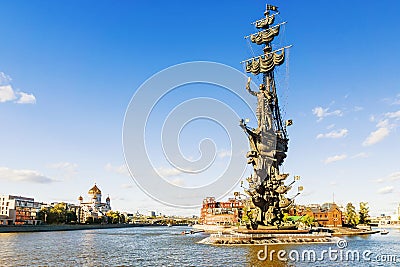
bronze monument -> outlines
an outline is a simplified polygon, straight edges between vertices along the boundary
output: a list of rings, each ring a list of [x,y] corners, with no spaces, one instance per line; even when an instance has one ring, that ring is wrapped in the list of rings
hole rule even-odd
[[[292,205],[294,197],[289,198],[285,195],[291,188],[296,179],[286,186],[284,182],[290,175],[279,171],[286,157],[288,149],[288,137],[286,127],[292,124],[292,120],[282,121],[274,75],[275,67],[283,64],[285,60],[285,51],[289,46],[273,50],[271,42],[279,35],[280,28],[283,23],[272,26],[278,13],[275,6],[267,5],[264,18],[254,23],[259,32],[246,37],[253,43],[263,46],[263,54],[244,61],[246,72],[263,76],[263,83],[259,85],[259,90],[255,92],[250,89],[251,80],[249,76],[246,88],[249,93],[257,97],[257,107],[256,112],[258,128],[250,128],[243,119],[240,124],[249,139],[250,149],[246,156],[249,164],[253,165],[253,174],[246,179],[250,187],[244,191],[249,196],[247,203],[244,216],[248,218],[247,227],[252,229],[263,228],[261,226],[269,226],[269,228],[279,228],[283,226],[284,212]]]

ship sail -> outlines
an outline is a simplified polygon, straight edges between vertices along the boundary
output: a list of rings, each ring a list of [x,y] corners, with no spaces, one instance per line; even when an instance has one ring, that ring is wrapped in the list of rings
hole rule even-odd
[[[278,24],[278,26],[259,32],[256,34],[252,34],[250,37],[251,42],[258,44],[256,45],[267,44],[271,42],[272,42],[275,36],[279,35],[280,26]]]
[[[284,63],[285,57],[284,49],[282,49],[281,55],[276,52],[270,54],[266,56],[259,56],[251,61],[247,61],[246,64],[246,71],[247,73],[251,73],[255,75],[257,75],[261,73],[266,73],[271,72],[274,70],[275,66],[278,66]]]
[[[274,23],[275,19],[275,18],[274,14],[273,16],[268,16],[267,18],[256,21],[255,24],[256,28],[260,29],[261,28],[267,28]]]

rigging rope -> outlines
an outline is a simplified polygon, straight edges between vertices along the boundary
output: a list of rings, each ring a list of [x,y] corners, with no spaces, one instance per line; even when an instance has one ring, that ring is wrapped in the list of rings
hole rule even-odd
[[[250,41],[248,37],[246,40],[246,41],[250,50],[252,55],[251,57],[256,57],[256,55],[254,51]],[[256,78],[260,84],[261,81],[259,76],[256,76]],[[243,64],[244,70],[245,74],[246,72],[245,67],[247,63],[245,63]]]

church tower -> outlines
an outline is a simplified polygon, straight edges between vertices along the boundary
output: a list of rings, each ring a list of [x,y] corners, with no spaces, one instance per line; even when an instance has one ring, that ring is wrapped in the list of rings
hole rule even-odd
[[[100,204],[101,202],[101,190],[97,187],[96,183],[88,192],[89,198],[91,199],[93,204]]]
[[[108,195],[106,199],[106,203],[108,207],[108,209],[112,210],[111,209],[110,202],[110,198]]]

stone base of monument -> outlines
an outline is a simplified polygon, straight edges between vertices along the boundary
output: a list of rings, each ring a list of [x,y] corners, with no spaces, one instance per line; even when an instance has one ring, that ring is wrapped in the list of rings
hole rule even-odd
[[[268,244],[272,245],[285,244],[296,244],[319,243],[337,243],[337,238],[332,236],[330,233],[311,233],[307,230],[288,230],[264,229],[262,230],[236,230],[229,234],[224,234],[220,233],[216,234],[212,234],[208,237],[199,242],[204,244],[223,245],[264,245]]]
[[[258,225],[257,230],[296,230],[299,228],[295,225],[290,224],[286,225],[282,225],[278,227],[279,226],[270,226]],[[243,226],[240,226],[240,230],[236,230],[236,232],[240,231],[247,230],[247,228]]]

